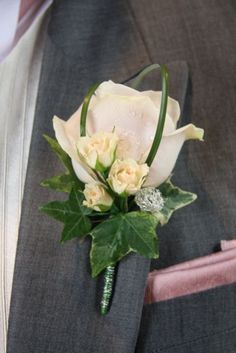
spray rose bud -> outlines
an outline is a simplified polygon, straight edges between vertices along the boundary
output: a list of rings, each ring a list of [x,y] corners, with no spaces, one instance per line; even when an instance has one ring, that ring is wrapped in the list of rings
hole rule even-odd
[[[108,178],[108,182],[113,191],[122,196],[134,195],[141,187],[144,182],[147,175],[149,171],[149,167],[145,164],[138,164],[134,159],[129,159],[121,160],[117,159],[112,166],[110,170]]]
[[[83,205],[87,207],[95,210],[99,212],[105,212],[110,209],[113,203],[113,199],[110,195],[106,190],[106,188],[100,183],[96,182],[94,183],[90,183],[85,185],[84,194],[86,200],[83,201]]]
[[[78,154],[85,163],[93,169],[102,172],[111,166],[115,158],[115,154],[118,142],[118,136],[114,133],[100,131],[96,133],[91,136],[80,137],[77,146]]]

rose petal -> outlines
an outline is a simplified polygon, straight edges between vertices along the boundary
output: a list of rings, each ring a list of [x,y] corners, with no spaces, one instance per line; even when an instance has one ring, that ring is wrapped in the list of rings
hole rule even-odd
[[[54,115],[53,121],[53,125],[55,132],[56,138],[58,142],[64,151],[71,157],[73,166],[78,177],[82,182],[86,183],[90,182],[94,180],[86,170],[79,158],[77,153],[76,144],[76,140],[78,132],[77,123],[77,118],[74,113],[71,119],[66,122],[59,118]],[[73,129],[74,126],[74,131]]]
[[[149,91],[140,92],[136,90],[120,84],[116,84],[110,80],[102,83],[96,91],[96,95],[92,97],[89,108],[87,120],[87,131],[90,134],[100,131],[112,131],[114,126],[118,135],[121,140],[117,152],[117,158],[132,158],[140,162],[144,162],[144,155],[148,153],[154,138],[157,125],[161,100],[161,92]],[[168,99],[167,114],[162,141],[156,157],[154,161],[148,178],[145,185],[160,185],[170,174],[175,164],[178,155],[183,144],[186,139],[195,138],[201,138],[203,134],[201,129],[197,129],[193,125],[189,125],[181,129],[175,131],[177,122],[180,115],[180,110],[178,102],[169,97]],[[87,182],[91,182],[95,177],[91,177],[91,171],[87,170],[79,158],[76,147],[80,134],[80,117],[82,106],[80,107],[67,122],[55,117],[53,121],[57,139],[64,150],[69,154],[72,159],[75,171],[80,180]]]
[[[114,95],[123,96],[140,96],[141,94],[141,92],[129,87],[122,84],[114,83],[113,81],[109,80],[110,81],[105,81],[102,83],[101,84],[96,91],[96,94],[98,98],[101,98],[105,96],[106,95],[110,95],[110,94]]]
[[[155,158],[152,164],[146,181],[144,185],[147,186],[158,186],[164,182],[170,175],[174,167],[179,153],[185,141],[190,139],[194,139],[203,140],[204,130],[196,127],[192,124],[189,124],[175,131],[167,136],[163,136],[161,143]]]
[[[173,127],[172,131],[174,131],[176,128],[177,123],[180,117],[180,107],[178,102],[172,98],[170,97],[168,97],[167,113],[170,118],[172,119],[173,123]],[[161,91],[157,91],[147,90],[149,91],[145,91],[141,92],[141,94],[149,97],[155,105],[158,109],[159,108],[161,104],[161,99],[162,93]],[[169,130],[168,133],[170,132]]]
[[[56,135],[58,141],[61,145],[64,150],[70,155],[71,152],[72,154],[74,159],[79,161],[79,156],[78,158],[76,147],[78,140],[80,136],[80,118],[83,104],[81,104],[81,105],[70,118],[66,121],[65,121],[61,119],[56,116],[54,116],[53,120],[53,124]],[[91,110],[96,102],[96,98],[94,95],[91,99],[89,106],[89,110]],[[68,153],[67,150],[68,148]]]
[[[138,95],[140,96],[123,96],[107,94],[103,97],[99,98],[93,108],[88,114],[88,130],[91,134],[101,130],[108,131],[112,131],[114,128],[120,139],[119,145],[117,151],[117,156],[120,158],[132,158],[139,162],[144,153],[152,143],[155,133],[159,115],[157,109],[149,97]],[[166,133],[170,129],[170,125],[173,125],[172,121],[167,115],[165,131]]]
[[[66,122],[54,115],[53,120],[53,125],[55,132],[56,138],[58,142],[63,149],[72,159],[80,161],[79,160],[79,158],[77,154],[76,145],[76,138],[73,136],[77,133],[76,132],[72,130],[71,125],[75,125],[72,118],[70,119]]]
[[[123,97],[127,96],[131,96],[136,97],[145,96],[150,98],[154,104],[157,110],[157,116],[159,116],[160,107],[161,103],[161,98],[162,92],[149,90],[140,92],[140,91],[134,89],[121,84],[117,84],[110,80],[111,81],[106,81],[102,83],[96,91],[96,95],[98,99],[110,94],[112,95],[123,96]],[[175,130],[177,122],[180,116],[180,110],[179,103],[175,100],[168,96],[167,115],[165,127],[163,134],[168,134]]]
[[[122,84],[117,84],[110,80],[102,83],[96,91],[96,97],[100,98],[110,94],[112,95],[125,96],[146,96],[150,98],[158,110],[160,109],[162,92],[160,91],[147,90],[141,92],[137,90]],[[168,97],[167,113],[174,123],[175,127],[180,117],[180,108],[179,104],[174,98]]]
[[[79,179],[80,180],[84,183],[92,183],[98,180],[96,178],[95,176],[93,177],[87,172],[85,168],[82,164],[80,161],[80,163],[72,159],[72,162],[73,168],[76,174]]]

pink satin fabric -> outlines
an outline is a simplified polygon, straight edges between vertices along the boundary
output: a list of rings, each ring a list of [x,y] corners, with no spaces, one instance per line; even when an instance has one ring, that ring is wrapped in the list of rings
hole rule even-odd
[[[147,283],[144,303],[149,304],[153,302],[161,301],[202,291],[212,288],[236,282],[236,240],[230,241],[221,241],[221,247],[222,251],[203,257],[172,266],[165,269],[153,271],[149,273]]]

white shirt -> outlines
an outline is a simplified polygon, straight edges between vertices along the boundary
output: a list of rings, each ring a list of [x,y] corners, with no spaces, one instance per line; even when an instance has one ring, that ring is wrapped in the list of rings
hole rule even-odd
[[[53,0],[36,0],[31,4],[30,2],[30,8],[27,4],[28,9],[23,16],[19,20],[19,16],[21,5],[21,0],[0,0],[0,62],[6,57],[15,46],[19,40],[25,32],[30,26],[36,18],[40,16],[48,7]]]
[[[14,40],[16,31],[17,30],[19,10],[20,8],[20,0],[0,0],[0,61],[7,55],[10,50]]]
[[[44,19],[47,15],[46,11],[52,1],[47,1],[39,11],[38,15],[29,29],[25,32],[24,36],[20,39],[15,47],[0,65],[0,353],[6,352],[6,341],[9,311],[13,276],[18,235],[22,199],[28,159],[34,116],[37,93],[42,59],[42,41],[44,30],[42,23]],[[41,45],[36,47],[35,44],[39,37]]]

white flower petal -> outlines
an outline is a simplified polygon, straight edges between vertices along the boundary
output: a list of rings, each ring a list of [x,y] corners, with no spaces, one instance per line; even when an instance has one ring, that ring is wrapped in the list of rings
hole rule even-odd
[[[132,158],[141,163],[145,160],[144,158],[148,153],[151,147],[154,137],[157,125],[161,101],[161,92],[149,91],[140,92],[136,90],[120,84],[116,84],[111,81],[106,81],[101,84],[92,98],[89,107],[87,121],[87,131],[89,135],[99,131],[103,131],[112,132],[114,128],[120,140],[117,152],[117,157],[123,159],[128,158]],[[180,115],[180,110],[178,102],[169,97],[168,99],[167,114],[162,140],[158,151],[145,184],[146,186],[151,185],[159,185],[170,175],[184,141],[191,138],[202,139],[203,134],[203,130],[197,128],[191,124],[175,131],[176,125]],[[72,159],[74,169],[79,179],[87,183],[95,180],[96,178],[92,172],[81,161],[77,152],[77,143],[80,136],[80,117],[82,106],[80,107],[67,122],[66,122],[54,116],[53,122],[56,136],[59,143]]]
[[[81,105],[70,118],[66,121],[65,121],[61,119],[56,116],[53,117],[53,124],[56,136],[57,139],[62,148],[72,157],[76,160],[79,158],[77,154],[77,150],[76,148],[78,140],[80,136],[80,119],[82,108],[82,103]],[[90,102],[89,106],[89,110],[91,110],[96,102],[96,98],[97,97],[93,96]]]
[[[56,138],[58,142],[62,148],[72,159],[80,161],[79,160],[79,158],[77,154],[76,145],[76,140],[75,133],[71,128],[72,123],[72,119],[70,119],[66,122],[56,116],[54,116],[53,121],[53,125],[55,132]]]
[[[66,122],[59,118],[55,116],[54,116],[53,120],[53,124],[57,141],[65,152],[69,155],[72,161],[72,164],[76,174],[81,181],[85,183],[89,182],[92,180],[94,180],[86,170],[82,164],[78,156],[76,148],[76,136],[72,134],[71,133],[72,125],[76,125],[75,121],[71,121],[72,118],[70,119]],[[73,134],[76,134],[75,130]]]
[[[146,181],[145,182],[144,186],[158,186],[166,180],[170,175],[175,165],[178,156],[183,144],[187,140],[192,139],[203,140],[204,130],[196,127],[192,124],[189,124],[175,131],[167,136],[163,136],[161,143],[155,158],[152,164]]]
[[[95,175],[93,178],[89,173],[88,173],[84,167],[85,166],[82,166],[81,162],[79,163],[76,161],[72,159],[72,162],[73,168],[76,174],[79,179],[80,180],[84,183],[90,183],[96,181]]]
[[[115,131],[120,139],[117,151],[118,158],[132,158],[139,162],[143,154],[152,143],[156,129],[159,115],[157,109],[149,97],[141,96],[120,96],[107,94],[107,95],[97,101],[95,105],[88,115],[88,132],[93,133],[103,130],[108,131],[112,131],[115,126]],[[167,124],[173,124],[167,116]]]
[[[172,98],[170,97],[168,97],[167,113],[170,118],[172,119],[173,123],[173,131],[175,130],[177,123],[180,117],[180,107],[178,102]],[[141,92],[141,94],[149,97],[155,105],[158,109],[159,108],[161,104],[161,99],[162,93],[161,91],[157,91],[147,90],[149,91],[145,91]]]
[[[101,84],[96,91],[96,94],[98,98],[104,97],[105,95],[109,94],[121,96],[140,96],[141,94],[140,92],[134,89],[122,84],[114,83],[113,81],[109,80],[110,81],[105,81],[102,83]]]
[[[141,92],[137,90],[122,84],[117,84],[110,80],[102,83],[99,87],[96,92],[96,97],[100,98],[110,94],[114,95],[123,96],[146,96],[150,98],[158,110],[158,114],[160,109],[162,92],[160,91],[147,90]],[[167,112],[168,116],[172,119],[175,127],[180,117],[180,108],[179,103],[174,99],[168,96],[168,101]]]

